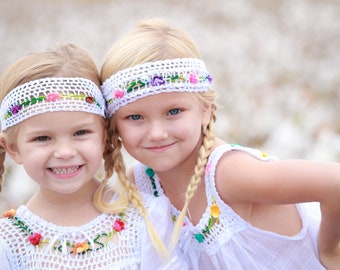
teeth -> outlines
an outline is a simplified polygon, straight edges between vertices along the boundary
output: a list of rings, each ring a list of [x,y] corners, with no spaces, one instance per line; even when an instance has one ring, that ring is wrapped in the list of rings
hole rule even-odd
[[[63,168],[51,168],[52,172],[55,174],[61,175],[62,174],[67,174],[75,172],[79,167],[80,166],[75,166],[77,167]]]

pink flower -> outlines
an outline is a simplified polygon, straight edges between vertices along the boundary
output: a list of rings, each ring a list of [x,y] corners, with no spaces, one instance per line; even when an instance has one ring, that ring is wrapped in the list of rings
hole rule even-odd
[[[59,98],[59,94],[57,93],[50,93],[46,96],[46,100],[49,101],[57,101]]]
[[[206,176],[209,175],[211,166],[211,162],[207,163],[205,170],[205,174]]]
[[[190,83],[195,84],[199,83],[198,82],[198,79],[196,74],[197,73],[193,72],[188,76],[190,76],[189,81],[190,79]]]
[[[122,98],[124,95],[125,94],[124,91],[117,89],[119,90],[115,90],[114,95],[115,98]]]
[[[125,225],[123,221],[117,219],[117,221],[116,219],[113,225],[113,229],[117,232],[121,232],[120,231],[124,230]]]
[[[29,236],[28,239],[32,245],[37,245],[39,244],[42,237],[39,233],[34,233],[34,234]]]

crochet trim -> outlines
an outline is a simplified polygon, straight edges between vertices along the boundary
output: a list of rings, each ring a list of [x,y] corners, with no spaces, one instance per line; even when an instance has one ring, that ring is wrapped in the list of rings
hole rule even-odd
[[[209,74],[202,60],[193,58],[179,58],[167,60],[151,62],[137,65],[133,67],[122,70],[113,75],[104,82],[102,86],[103,92],[107,105],[107,114],[110,118],[119,108],[144,97],[161,93],[180,92],[204,92],[209,90],[212,82],[212,78]]]
[[[82,111],[100,115],[105,118],[105,101],[99,88],[91,81],[84,78],[54,77],[30,81],[15,88],[6,95],[1,104],[0,112],[1,120],[1,125],[2,131],[23,121],[31,117],[45,112],[66,111]]]
[[[112,238],[116,234],[124,230],[125,228],[125,213],[119,213],[112,226],[112,230],[108,232],[104,232],[96,235],[92,242],[99,246],[97,248],[91,247],[91,241],[84,242],[79,242],[73,243],[70,241],[66,241],[66,247],[70,248],[69,254],[86,254],[87,252],[94,251],[104,248]],[[42,246],[50,243],[50,239],[43,237],[39,232],[35,232],[31,229],[21,220],[16,216],[16,209],[12,209],[8,211],[3,213],[2,216],[9,219],[13,225],[18,227],[27,238],[27,241],[31,243],[33,246],[37,246],[42,247]],[[64,253],[63,246],[59,239],[54,242],[51,248],[60,252]],[[105,238],[102,241],[101,238]]]
[[[220,209],[216,202],[214,198],[212,198],[212,204],[210,207],[210,216],[208,222],[202,231],[193,235],[193,237],[198,241],[196,242],[200,243],[204,242],[205,238],[210,232],[214,225],[219,223],[219,217],[221,213]],[[155,197],[159,197],[159,196],[157,188],[154,177],[155,176],[155,172],[149,167],[147,167],[145,171],[145,172],[148,176],[151,182],[151,185],[154,192],[153,193]],[[177,218],[176,214],[172,214],[172,222],[176,222]],[[188,225],[184,221],[183,226],[184,226]]]

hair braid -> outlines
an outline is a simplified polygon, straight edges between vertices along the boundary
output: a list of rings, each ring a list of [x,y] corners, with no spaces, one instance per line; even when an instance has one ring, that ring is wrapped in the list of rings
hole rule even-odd
[[[130,181],[126,175],[126,170],[121,152],[122,144],[117,135],[114,135],[113,145],[115,145],[115,148],[113,152],[113,159],[115,160],[114,165],[115,170],[118,174],[118,178],[120,182],[128,194],[128,198],[131,202],[134,207],[138,210],[144,219],[146,224],[147,230],[149,234],[151,240],[158,253],[164,258],[169,259],[168,251],[163,242],[160,238],[155,228],[151,222],[149,218],[147,210],[143,203],[142,198],[135,185],[135,184]]]
[[[145,221],[148,233],[153,244],[158,253],[164,258],[169,259],[168,251],[151,222],[148,216],[148,212],[143,203],[142,198],[135,185],[128,178],[126,174],[126,169],[121,151],[122,145],[114,126],[113,121],[109,121],[107,129],[108,131],[108,138],[104,154],[104,166],[106,173],[106,178],[98,189],[95,195],[96,199],[96,205],[101,211],[111,212],[115,205],[104,202],[102,197],[108,180],[116,171],[119,183],[124,189],[124,193],[120,196],[128,199],[131,203],[139,212]]]
[[[107,184],[109,180],[112,176],[114,172],[114,166],[115,160],[113,157],[114,150],[113,145],[111,142],[114,136],[114,132],[112,130],[110,126],[110,122],[107,122],[108,138],[106,142],[106,146],[103,155],[104,161],[105,177],[96,191],[94,195],[94,204],[100,211],[109,213],[113,213],[122,212],[126,210],[127,206],[127,199],[125,194],[117,187],[113,190],[118,193],[118,199],[113,203],[109,203],[104,199],[104,195],[106,191],[112,190]]]
[[[194,169],[194,173],[188,186],[185,198],[185,203],[183,208],[180,214],[177,218],[171,240],[170,247],[170,251],[174,250],[177,243],[179,239],[180,233],[182,226],[190,201],[194,195],[195,192],[204,174],[205,166],[207,162],[213,146],[215,137],[214,132],[214,126],[216,119],[216,105],[212,103],[211,112],[211,118],[209,123],[206,128],[205,132],[203,132],[202,144],[199,150],[199,154],[198,158],[197,163]]]

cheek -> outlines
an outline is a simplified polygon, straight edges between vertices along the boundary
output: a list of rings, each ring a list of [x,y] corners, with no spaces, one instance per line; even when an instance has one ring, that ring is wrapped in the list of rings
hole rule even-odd
[[[117,126],[117,130],[118,134],[117,134],[120,138],[125,147],[127,145],[132,145],[137,142],[139,134],[141,134],[141,130],[137,131],[139,130],[134,129],[124,126]]]

